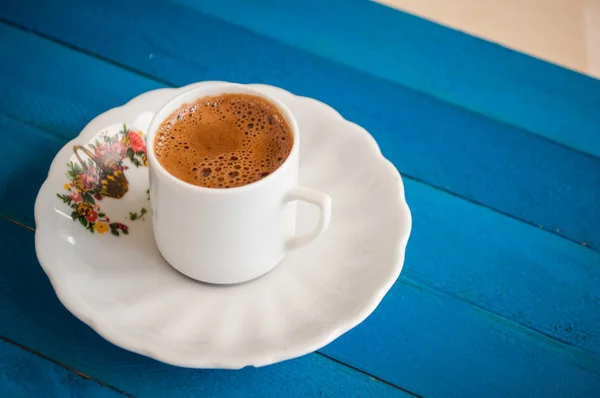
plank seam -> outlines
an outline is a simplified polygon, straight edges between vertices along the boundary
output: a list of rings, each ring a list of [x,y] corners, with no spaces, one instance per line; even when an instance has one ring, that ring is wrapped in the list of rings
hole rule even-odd
[[[115,387],[83,373],[59,361],[53,359],[45,355],[35,351],[25,346],[5,337],[0,335],[0,339],[6,343],[21,349],[35,355],[44,360],[48,361],[65,369],[75,374],[83,379],[92,381],[98,384],[102,387],[110,389],[124,396],[133,397],[133,395],[126,393],[126,392]]]
[[[561,238],[596,252],[595,246],[590,245],[586,242],[582,242],[561,234],[559,232],[552,229],[545,228],[543,225],[539,225],[524,219],[522,219],[504,211],[487,205],[483,203],[451,191],[442,187],[427,182],[421,179],[401,171],[402,178],[403,177],[418,183],[426,185],[432,188],[468,202],[495,212],[515,220],[544,231]],[[27,125],[38,129],[55,137],[64,138],[68,142],[73,138],[66,137],[42,126],[20,118],[0,111],[0,113],[10,119],[15,120]]]
[[[550,335],[531,326],[526,325],[502,315],[496,312],[486,308],[476,303],[472,302],[450,292],[429,286],[427,283],[420,281],[418,277],[407,277],[404,273],[399,277],[399,281],[405,280],[408,285],[412,285],[420,289],[425,289],[463,302],[471,306],[480,311],[497,318],[500,320],[509,324],[511,329],[523,329],[527,332],[541,335],[539,337],[558,342],[560,345],[564,345],[576,351],[580,351],[586,354],[592,362],[596,362],[598,366],[590,370],[599,375],[600,375],[600,356],[594,352],[563,340],[557,337]]]
[[[374,79],[380,80],[403,88],[412,92],[421,94],[439,101],[466,112],[484,117],[504,126],[508,126],[525,134],[542,140],[546,142],[595,160],[600,160],[598,156],[585,152],[573,147],[538,134],[525,128],[458,104],[453,102],[448,101],[431,93],[413,88],[402,83],[379,76],[356,68],[349,65],[336,62],[306,50],[258,33],[243,26],[200,12],[209,19],[217,20],[223,23],[231,25],[267,40],[271,40],[283,46],[294,49],[294,50],[328,62],[334,63],[340,66],[368,76]],[[120,63],[88,50],[69,43],[55,37],[0,17],[0,22],[17,29],[22,30],[89,56],[93,58],[128,71],[135,74],[152,80],[170,87],[179,87],[179,85],[169,81]]]
[[[132,73],[149,79],[156,82],[172,87],[176,87],[176,85],[160,78],[132,68],[109,59],[87,50],[78,47],[51,36],[19,24],[15,23],[0,16],[0,23],[4,24],[19,30],[30,33],[41,38],[68,48],[77,52],[82,53],[92,58],[128,71]]]
[[[477,309],[478,310],[507,323],[513,329],[523,329],[530,333],[539,335],[542,339],[553,341],[567,348],[577,351],[581,351],[589,356],[591,360],[598,362],[598,371],[593,370],[600,375],[600,355],[586,349],[565,341],[557,337],[550,335],[531,326],[526,325],[470,301],[462,297],[446,291],[434,287],[414,276],[410,277],[406,276],[407,270],[400,275],[396,283],[403,283],[436,293],[464,303]],[[7,221],[33,232],[35,232],[35,229],[4,216],[0,215],[0,219]],[[376,379],[389,384],[403,391],[406,391],[401,387],[393,384],[356,368],[356,370]],[[328,358],[353,369],[355,368],[351,365],[346,364],[333,358]],[[314,351],[322,356],[327,356],[319,351]]]
[[[18,226],[26,229],[30,231],[35,232],[35,229],[17,221],[5,216],[0,214],[0,219],[7,221],[14,224]]]
[[[7,118],[37,129],[46,134],[53,137],[63,138],[68,142],[74,138],[66,136],[48,129],[41,125],[32,122],[28,120],[25,120],[13,115],[5,113],[4,111],[0,111],[0,114]]]
[[[36,355],[44,359],[54,363],[72,372],[85,379],[91,380],[99,384],[104,387],[110,388],[121,394],[130,397],[134,397],[125,392],[85,374],[65,364],[44,355],[5,337],[0,335],[0,339],[6,342]],[[351,369],[372,379],[416,397],[420,397],[420,396],[402,387],[396,385],[360,369],[331,357],[316,350],[314,353],[343,366]],[[16,221],[1,215],[0,218],[1,219],[33,232],[35,232],[35,229]]]
[[[420,90],[399,82],[371,73],[371,72],[359,69],[347,64],[328,59],[318,54],[311,52],[300,47],[297,47],[280,40],[266,36],[261,33],[246,27],[221,18],[216,17],[210,14],[207,14],[196,9],[195,11],[210,19],[216,20],[226,24],[231,25],[265,39],[273,41],[281,45],[323,60],[334,63],[343,67],[368,76],[372,78],[396,85],[404,88],[415,93],[419,93],[462,110],[466,111],[472,114],[479,115],[503,125],[511,127],[524,133],[535,137],[569,150],[596,160],[600,160],[600,157],[592,154],[540,135],[530,130],[512,123],[456,103],[448,101],[427,91]],[[475,37],[479,40],[494,44],[498,44],[479,38]],[[449,29],[456,30],[440,24],[435,23]],[[401,10],[395,10],[409,14],[411,14]],[[532,58],[536,58],[526,54],[524,54]],[[547,63],[547,61],[541,60]]]
[[[408,174],[401,172],[402,177],[428,186],[438,191],[440,191],[458,198],[480,207],[482,207],[495,212],[512,219],[523,223],[538,229],[586,248],[595,252],[598,251],[591,246],[586,242],[582,242],[561,234],[555,230],[546,228],[542,225],[536,224],[527,220],[522,219],[504,211],[487,205],[483,203],[459,194],[453,192],[439,186],[431,184],[423,180]]]
[[[55,38],[51,36],[12,22],[0,17],[0,22],[8,25],[20,30],[25,31],[60,45],[89,56],[101,62],[107,63],[156,82],[171,87],[177,87],[177,85],[171,82],[134,69],[130,67],[111,60],[92,52]],[[543,225],[539,225],[515,216],[498,209],[453,192],[410,175],[401,172],[402,175],[414,181],[425,184],[434,188],[488,209],[522,222],[531,226],[544,230],[569,241],[583,246],[595,252],[600,251],[600,248],[595,248],[587,242],[582,242],[561,234],[556,231],[544,228]],[[424,94],[464,111],[483,116],[500,124],[506,125],[526,134],[532,135],[552,145],[558,146],[574,152],[596,161],[600,160],[598,157],[565,145],[508,123],[492,118],[488,116],[443,100],[424,92],[422,92],[396,82],[389,81],[414,92]],[[21,121],[24,123],[46,131],[54,135],[62,137],[62,135],[57,134],[42,127],[14,117],[10,115],[5,115]],[[387,80],[350,67],[345,65],[341,65],[377,79]],[[297,50],[331,62],[330,61],[301,49],[293,48]],[[254,32],[245,28],[239,27],[255,34]],[[290,47],[286,43],[281,44]],[[232,24],[224,20],[223,22]],[[206,16],[212,18],[212,16]]]
[[[423,397],[410,391],[398,386],[391,383],[383,379],[373,375],[358,368],[347,364],[337,359],[330,356],[319,351],[316,351],[315,353],[327,359],[351,369],[369,377],[370,378],[376,381],[381,382],[384,384],[402,391],[414,397],[421,398]]]

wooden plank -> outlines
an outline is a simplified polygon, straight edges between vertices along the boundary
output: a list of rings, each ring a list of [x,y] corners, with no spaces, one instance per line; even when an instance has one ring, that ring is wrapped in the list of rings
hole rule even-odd
[[[207,0],[171,0],[176,4],[180,4],[312,53],[388,80],[394,81],[457,105],[519,127],[591,154],[600,155],[600,81],[416,17],[408,14],[365,1],[332,0],[324,3],[318,0],[286,1],[269,0],[252,3],[242,0],[227,0],[219,2]]]
[[[92,398],[99,398],[122,397],[126,395],[81,376],[56,364],[0,339],[0,397],[44,397],[79,398],[83,397]]]
[[[416,182],[407,179],[405,183],[414,221],[413,230],[403,276],[457,297],[562,341],[600,354],[600,295],[598,295],[600,255],[581,246]],[[14,219],[30,227],[34,226],[32,210],[37,191],[44,179],[51,160],[66,140],[0,115],[0,136],[5,145],[0,151],[0,179],[3,189],[0,198],[0,214]],[[38,150],[34,153],[28,149],[36,143]]]
[[[14,4],[1,11],[8,19],[42,30],[52,26],[62,32],[81,32],[81,37],[59,34],[63,39],[81,45],[89,42],[89,35],[96,33],[97,27],[87,25],[92,18],[108,32],[108,36],[98,35],[95,41],[103,41],[103,48],[113,41],[148,34],[156,37],[136,43],[136,47],[112,46],[119,62],[146,64],[152,73],[161,74],[160,58],[178,57],[193,62],[201,50],[187,44],[198,41],[194,31],[207,35],[203,28],[207,14],[299,49],[427,94],[565,144],[581,151],[600,156],[600,111],[600,81],[559,67],[381,5],[361,0],[300,0],[290,1],[264,0],[252,2],[241,0],[174,0],[168,5],[152,1],[146,2],[143,12],[137,3],[114,8],[114,12],[121,12],[125,25],[113,25],[108,4],[104,7],[81,5],[72,10],[72,5],[57,6],[50,0],[40,2],[31,0]],[[266,68],[279,68],[281,63],[295,63],[283,53],[268,53]],[[246,51],[255,51],[256,55],[264,53],[260,46],[252,46]],[[156,12],[162,18],[159,23],[147,18]],[[127,17],[131,12],[144,14],[144,19]],[[44,12],[29,13],[32,4]],[[217,46],[224,42],[218,37],[212,42]],[[189,32],[182,37],[174,33],[181,30]],[[210,35],[222,36],[223,30],[218,30]],[[139,27],[150,24],[152,32]],[[152,59],[146,59],[150,53],[156,56]],[[178,14],[187,14],[183,21]],[[139,56],[141,49],[148,51]],[[128,27],[123,30],[113,26]]]
[[[96,4],[67,1],[60,6],[42,1],[35,3],[39,13],[29,13],[17,8],[28,4],[26,0],[0,11],[0,15],[136,69],[176,84],[183,84],[198,80],[218,79],[245,82],[262,82],[280,86],[298,94],[314,97],[332,105],[347,118],[367,128],[376,138],[385,153],[404,174],[543,228],[600,251],[600,211],[596,211],[600,198],[600,160],[569,149],[515,127],[488,118],[380,78],[374,77],[261,37],[183,6],[147,5],[143,19],[128,18],[140,10],[129,3],[117,6],[108,1],[97,0]],[[13,33],[5,32],[5,64],[18,65],[29,57]],[[5,74],[0,88],[10,91],[16,73],[32,92],[37,88],[38,71],[33,68]],[[17,103],[8,95],[0,107],[18,118],[44,118],[30,114],[31,105]],[[577,109],[588,109],[592,100],[575,89],[567,101],[578,102]],[[572,132],[583,131],[600,138],[600,123],[584,127],[572,126]],[[521,108],[526,106],[526,98],[519,97],[517,89],[510,87],[509,91]],[[101,78],[102,84],[95,85],[102,94],[117,86]],[[65,93],[77,91],[77,85],[63,85],[60,90]],[[550,101],[565,93],[547,92]],[[51,54],[41,53],[38,57],[45,60],[51,58]],[[467,89],[476,84],[464,82],[460,87]],[[68,71],[77,74],[75,64]],[[534,71],[524,69],[535,79]],[[169,20],[178,20],[178,24],[168,24]],[[29,103],[34,97],[22,97]],[[125,33],[110,26],[120,26]],[[93,92],[85,95],[101,95]]]
[[[600,44],[594,40],[594,36],[586,32],[586,15],[588,11],[587,0],[554,0],[550,2],[543,0],[504,0],[500,2],[484,2],[476,0],[457,0],[450,2],[424,2],[417,0],[375,0],[379,3],[387,5],[461,31],[507,47],[592,76],[600,77],[600,70],[595,70],[592,64],[588,62],[588,46]]]
[[[5,25],[0,25],[0,46],[3,50],[0,60],[0,71],[3,76],[0,86],[0,110],[10,117],[17,118],[66,138],[73,137],[95,116],[115,106],[121,105],[133,97],[146,91],[164,87],[162,84],[132,73],[128,74],[126,85],[122,80],[124,69],[81,54],[76,55],[72,49],[44,41],[34,35],[26,34],[19,30]]]
[[[383,322],[373,325],[368,323],[356,331],[366,328],[377,336],[377,340],[366,340],[362,334],[341,346],[330,345],[341,356],[356,360],[352,365],[373,370],[375,375],[384,374],[395,382],[406,380],[422,394],[469,394],[468,386],[461,386],[457,379],[447,386],[436,384],[437,373],[428,374],[432,356],[439,356],[439,369],[452,369],[457,354],[451,347],[467,347],[475,338],[491,346],[481,352],[467,351],[472,357],[473,376],[482,382],[476,386],[500,388],[498,394],[506,391],[501,388],[506,369],[517,368],[525,375],[512,388],[529,388],[540,383],[546,393],[556,380],[563,382],[558,391],[566,392],[571,383],[577,383],[574,392],[583,394],[597,382],[590,369],[597,369],[597,357],[524,329],[475,307],[483,307],[525,324],[541,324],[558,338],[597,353],[598,315],[597,272],[598,254],[556,237],[546,241],[548,234],[418,183],[407,182],[406,186],[415,219],[424,222],[415,226],[404,276],[439,287],[448,293],[477,305],[472,306],[429,291],[421,285],[406,278],[400,285],[412,286],[423,292],[423,301],[403,303],[404,297],[422,296],[395,289],[385,302],[399,321],[410,320],[408,325],[392,322],[386,317]],[[37,153],[18,143],[22,134],[3,128],[3,151],[13,151],[13,161],[1,166],[0,181],[21,181],[20,190],[5,190],[7,203],[26,202],[31,210],[36,186],[22,183],[16,170],[30,168],[34,161],[48,162],[55,152],[46,142],[43,134],[37,134]],[[2,58],[3,65],[24,69],[23,65],[41,65],[34,72],[24,76],[32,79],[31,87],[38,83],[34,78],[47,79],[44,70],[57,74],[54,57],[66,58],[65,64],[87,65],[86,57],[72,51],[61,51],[59,47],[38,38],[14,47],[13,64]],[[73,103],[82,103],[76,114],[92,113],[86,104],[88,77],[84,70],[69,70],[69,80],[77,89],[70,92]],[[414,309],[436,307],[436,312],[426,314],[442,324],[430,324],[410,311],[407,319],[401,316],[406,305],[412,305]],[[418,358],[420,365],[412,372],[397,372],[399,358]],[[126,71],[114,72],[115,82],[126,90],[130,80],[136,84],[135,75]],[[443,342],[451,341],[445,352],[407,351],[419,346],[419,351],[440,345],[440,335]],[[20,247],[7,240],[6,250],[16,253],[32,252],[32,248]],[[14,320],[13,334],[21,336],[23,322]],[[441,330],[454,330],[459,337],[435,334]],[[526,357],[524,370],[519,367],[521,350]],[[13,308],[7,319],[18,319],[18,311]],[[57,124],[49,117],[44,127],[50,129]],[[404,333],[415,339],[408,339],[399,334],[400,326],[407,328]],[[24,298],[20,297],[2,302],[21,303]],[[494,324],[478,321],[479,317],[495,320]],[[38,51],[38,47],[55,46],[54,50]],[[429,331],[424,341],[416,338],[424,331]],[[68,115],[63,117],[65,126],[70,126]],[[480,366],[480,362],[493,362],[493,366]],[[496,248],[497,242],[506,241],[507,245]],[[524,285],[516,284],[518,278],[524,278]],[[27,88],[29,95],[37,95],[32,88]],[[18,275],[35,273],[32,268]],[[566,379],[557,377],[558,372],[564,372]],[[498,324],[507,329],[501,335]],[[572,365],[579,370],[562,369]],[[506,220],[495,229],[499,219]],[[485,273],[496,270],[491,278]],[[34,58],[32,54],[50,54]],[[13,101],[23,101],[19,95]],[[558,284],[557,279],[565,281],[563,285]],[[518,319],[519,310],[525,315]],[[0,36],[7,37],[6,29]],[[555,269],[561,266],[559,276]],[[522,347],[532,347],[530,352]],[[13,277],[2,280],[14,281]],[[443,306],[434,306],[441,301]],[[452,271],[450,275],[439,275]]]
[[[598,283],[597,271],[600,260],[598,253],[469,203],[419,183],[408,181],[406,186],[415,221],[404,275],[422,283],[481,307],[552,337],[598,354],[600,350]],[[95,93],[87,88],[87,69],[102,74],[101,62],[41,39],[18,42],[18,36],[27,34],[11,28],[4,28],[14,33],[11,57],[3,60],[12,69],[23,69],[22,64],[31,63],[31,58],[26,58],[21,54],[51,54],[36,59],[35,65],[45,65],[31,71],[23,82],[27,93],[50,104],[55,93],[57,103],[67,101],[60,96],[68,96],[69,101],[80,104],[74,118],[93,113],[95,108],[110,107],[107,103],[96,104],[87,98]],[[35,194],[43,177],[38,173],[49,164],[60,143],[46,134],[12,119],[0,117],[0,133],[5,144],[0,153],[0,181],[4,181],[0,212],[33,227],[32,211]],[[34,89],[59,69],[55,58],[60,58],[60,64],[84,65],[85,69],[69,70],[69,80],[74,88],[70,92],[39,92]],[[144,79],[129,72],[108,67],[107,75],[125,91],[144,86]],[[72,137],[78,133],[77,124],[69,122],[69,116],[60,115],[67,130],[60,131]],[[28,98],[15,95],[11,102],[27,107]],[[111,95],[107,101],[123,101],[118,91],[106,90]],[[43,124],[50,130],[56,124],[51,116]],[[10,86],[0,77],[0,85]],[[15,163],[24,165],[15,170]],[[28,150],[36,145],[36,152]],[[26,112],[19,117],[28,118]],[[44,50],[45,45],[54,49]],[[33,183],[23,184],[24,179]]]
[[[566,349],[528,330],[466,303],[454,300],[401,277],[377,311],[353,332],[344,336],[323,350],[326,354],[335,355],[345,361],[361,361],[361,368],[383,375],[385,379],[401,383],[422,396],[485,397],[593,397],[600,391],[600,363],[597,357],[575,349]]]
[[[304,397],[321,396],[344,397],[404,397],[410,394],[317,354],[313,354],[264,368],[247,368],[237,371],[184,369],[171,366],[124,350],[110,344],[74,317],[59,303],[46,276],[35,258],[33,232],[0,219],[0,234],[3,238],[3,243],[0,247],[2,262],[0,269],[0,336],[4,336],[31,349],[136,396],[167,397]],[[0,365],[8,365],[3,359]]]
[[[0,114],[0,139],[2,143],[0,150],[0,215],[17,221],[31,227],[35,226],[33,210],[36,195],[47,176],[51,161],[56,154],[66,143],[67,139],[45,132],[38,128]]]
[[[340,356],[364,369],[369,369],[385,375],[386,379],[405,385],[418,394],[426,396],[518,396],[525,393],[531,396],[591,396],[600,389],[599,359],[577,349],[564,346],[465,303],[401,278],[378,310],[365,323],[324,349],[329,356]],[[46,277],[35,260],[32,232],[5,221],[0,221],[0,236],[4,237],[4,244],[0,248],[3,265],[0,269],[0,334],[136,396],[168,396],[175,391],[183,396],[320,396],[397,396],[402,392],[315,354],[264,368],[235,371],[217,371],[178,369],[125,351],[111,345],[67,313],[57,301]]]
[[[598,270],[600,255],[541,231],[531,232],[533,228],[412,181],[406,181],[407,193],[414,218],[414,227],[404,275],[422,283],[486,308],[563,341],[600,353],[600,308],[597,304]],[[0,151],[0,211],[3,216],[11,218],[31,227],[34,223],[32,209],[37,191],[45,178],[48,167],[55,153],[65,144],[66,140],[0,114],[0,136],[5,145]],[[34,153],[27,148],[37,147]]]

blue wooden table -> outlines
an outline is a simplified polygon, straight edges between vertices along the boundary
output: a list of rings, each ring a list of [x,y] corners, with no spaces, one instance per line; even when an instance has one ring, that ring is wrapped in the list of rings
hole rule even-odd
[[[578,74],[388,8],[361,0],[195,0],[124,2],[113,0],[8,0],[0,8],[0,397],[108,397],[124,395],[179,397],[307,397],[478,396],[600,397],[600,81]],[[329,103],[345,117],[367,128],[405,178],[406,195],[413,214],[413,230],[402,275],[376,311],[364,323],[316,353],[264,368],[233,371],[181,369],[163,364],[111,345],[66,311],[56,297],[34,254],[33,201],[56,152],[96,115],[149,90],[204,80],[270,84]]]

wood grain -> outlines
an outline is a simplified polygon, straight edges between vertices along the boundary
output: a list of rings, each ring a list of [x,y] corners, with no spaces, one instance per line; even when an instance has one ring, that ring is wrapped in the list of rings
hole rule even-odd
[[[600,154],[600,81],[556,66],[500,46],[401,12],[394,12],[381,5],[359,0],[331,0],[325,3],[318,0],[290,1],[265,0],[258,2],[239,0],[212,1],[208,0],[172,0],[172,3],[196,10],[320,56],[426,93],[449,102],[595,155]],[[553,41],[547,38],[538,41]]]
[[[417,0],[377,0],[377,2],[397,8],[470,34],[555,63],[592,76],[598,71],[589,66],[586,44],[589,40],[592,45],[599,45],[598,39],[586,33],[585,23],[586,0],[493,0],[489,1],[469,0],[459,0],[451,2],[425,2]]]
[[[360,65],[342,66],[335,54],[340,47],[331,48],[330,61],[265,38],[231,24],[216,20],[186,5],[149,4],[143,18],[134,20],[128,17],[138,11],[135,5],[112,6],[110,1],[78,3],[70,0],[57,7],[51,2],[35,2],[39,13],[24,12],[27,0],[0,11],[6,18],[164,81],[179,85],[199,80],[216,79],[243,82],[261,82],[280,86],[298,94],[314,97],[333,106],[347,118],[367,128],[376,138],[386,156],[406,175],[600,251],[600,211],[596,211],[600,198],[600,160],[549,141],[520,128],[484,116],[480,109],[465,110],[460,101],[442,97],[446,102],[397,83],[391,74],[384,79],[357,71]],[[493,100],[498,107],[504,106],[524,117],[535,115],[540,124],[552,120],[552,127],[564,123],[570,138],[580,135],[587,149],[600,148],[600,100],[600,83],[576,74],[444,29],[440,37],[471,45],[479,59],[498,59],[514,68],[514,75],[497,70],[468,71],[473,78],[493,72],[487,80],[503,85],[502,95],[511,100],[503,106],[495,89],[479,93],[484,82],[455,79],[455,90],[478,90],[480,103]],[[422,24],[432,33],[440,28],[391,10],[379,16],[379,5],[370,5],[363,11],[375,13],[385,26],[398,18],[407,24],[408,33]],[[10,115],[23,119],[43,119],[48,111],[25,116],[38,109],[38,105],[17,104],[8,95],[1,105]],[[16,74],[25,84],[35,77],[31,68],[5,75],[2,90],[16,90],[11,82]],[[116,88],[110,77],[95,79],[91,84],[99,89],[95,96],[111,97]],[[301,31],[310,31],[320,25],[308,6],[298,14],[303,24]],[[30,57],[7,32],[6,57]],[[386,49],[374,46],[372,52],[403,59],[403,50],[385,40]],[[42,88],[67,92],[77,87],[46,80]],[[346,20],[361,8],[352,1],[338,19]],[[557,104],[544,106],[544,111],[525,108],[555,101],[565,105],[560,112]],[[325,36],[354,29],[340,27],[322,32]],[[85,119],[67,98],[66,107],[72,106],[81,125]],[[432,78],[424,73],[413,77],[414,81],[428,81]],[[264,17],[247,18],[261,22],[273,12],[267,10]],[[423,57],[435,54],[426,52],[428,42],[422,44]],[[534,132],[550,137],[540,125]],[[53,101],[44,95],[33,103]],[[63,66],[68,70],[78,67],[77,63]],[[293,9],[281,11],[283,20]],[[439,76],[447,76],[448,70],[438,70]],[[344,53],[354,54],[354,45]],[[164,21],[179,20],[174,26]],[[126,88],[128,94],[139,90]],[[330,12],[329,7],[324,7],[322,13]],[[289,8],[296,2],[285,2]],[[47,53],[37,55],[43,60]]]
[[[103,386],[92,380],[87,379],[78,375],[72,371],[0,339],[0,397],[35,397],[80,398],[84,397],[91,398],[103,398],[122,397],[128,395],[114,390],[107,386]]]
[[[355,366],[381,374],[389,381],[406,387],[420,395],[465,397],[486,395],[502,397],[519,395],[519,391],[530,391],[539,396],[592,396],[600,387],[599,359],[577,349],[565,347],[468,304],[448,297],[402,278],[392,290],[379,309],[363,324],[324,349],[327,355],[342,358]],[[0,254],[4,262],[0,270],[0,334],[89,375],[137,396],[172,396],[174,390],[181,396],[320,396],[396,396],[404,393],[316,354],[264,368],[247,368],[241,371],[212,371],[175,368],[123,350],[108,343],[68,313],[59,303],[34,255],[32,232],[0,219],[0,233],[6,244],[0,247]]]
[[[557,378],[557,372],[565,372],[564,392],[576,379],[580,393],[596,384],[597,356],[584,351],[598,352],[599,301],[597,292],[599,255],[581,246],[417,182],[407,181],[406,187],[415,222],[403,277],[384,302],[380,310],[362,326],[325,349],[325,354],[425,396],[441,391],[451,395],[469,395],[469,386],[461,386],[457,379],[451,383],[443,377],[444,369],[456,367],[457,352],[469,352],[472,358],[464,363],[481,383],[480,388],[499,388],[504,385],[505,369],[519,368],[522,378],[512,380],[522,388],[531,388],[533,383],[554,386],[548,382]],[[110,78],[121,91],[130,92],[155,83],[131,73],[108,66],[106,73],[101,72],[105,63],[39,38],[20,42],[24,53],[56,55],[34,59],[33,65],[44,65],[28,76],[28,94],[48,105],[55,114],[36,122],[52,131],[58,111],[50,105],[54,94],[57,103],[78,103],[74,119],[111,105],[92,101],[96,94],[88,86],[87,78],[90,70]],[[0,131],[4,145],[0,150],[0,180],[3,184],[0,212],[32,226],[31,212],[35,195],[50,161],[65,138],[4,115],[0,120]],[[49,347],[40,344],[41,335],[33,332],[24,343],[60,359],[101,379],[128,390],[131,382],[136,392],[142,382],[126,380],[107,375],[99,363],[93,369],[83,361],[61,353],[74,336],[66,335],[64,342],[58,333]],[[38,330],[22,324],[22,316],[36,318],[35,306],[21,316],[18,311],[28,287],[26,278],[20,287],[15,280],[23,266],[21,260],[14,259],[20,264],[2,278],[9,286],[0,289],[8,293],[5,320],[18,318],[17,327],[0,331],[17,340],[24,329]],[[71,91],[35,91],[38,78],[45,81],[67,63],[83,66],[68,70]],[[13,253],[30,253],[28,270],[24,274],[41,273],[33,256],[33,243],[10,242],[6,246]],[[63,115],[65,129],[61,129],[61,135],[73,136],[78,133],[77,125]],[[46,289],[50,297],[46,300],[57,305],[47,281],[42,275],[33,290]],[[103,91],[110,101],[124,102],[118,89]],[[12,99],[26,108],[29,101],[17,95]],[[474,338],[483,343],[477,350],[470,348]],[[52,317],[57,308],[42,310]],[[445,386],[434,383],[439,377],[445,380]],[[488,361],[494,365],[479,366],[478,361]],[[16,51],[11,59],[23,62]],[[411,367],[405,364],[402,358],[411,358]],[[442,294],[430,290],[426,285],[439,289]],[[39,48],[44,46],[55,47],[52,51]],[[542,333],[537,333],[520,325],[528,326]],[[29,34],[16,30],[16,36]],[[63,60],[57,66],[53,57]],[[6,236],[21,236],[6,232]],[[427,307],[430,311],[419,315]]]
[[[33,233],[6,221],[0,220],[0,234],[3,238],[0,254],[4,264],[0,268],[0,336],[5,336],[40,353],[136,396],[167,397],[238,397],[305,397],[309,396],[354,397],[403,397],[409,394],[319,355],[315,354],[263,368],[246,368],[240,371],[197,370],[174,367],[121,349],[107,342],[70,314],[58,301],[47,278],[37,262],[34,250]]]
[[[597,386],[599,341],[598,254],[581,246],[423,184],[408,180],[406,187],[415,222],[403,276],[376,313],[362,326],[323,350],[327,355],[420,394],[468,396],[484,389],[493,389],[497,395],[510,394],[511,388],[536,389],[549,394],[556,391],[584,395]],[[0,26],[0,37],[10,37],[11,57],[0,58],[10,69],[17,69],[27,97],[13,89],[11,101],[26,110],[37,102],[43,104],[39,115],[19,111],[19,107],[2,105],[27,123],[12,117],[0,116],[0,133],[4,144],[0,149],[0,180],[2,184],[0,212],[32,227],[31,208],[45,170],[62,142],[79,133],[79,120],[129,99],[123,97],[161,85],[148,79],[14,28]],[[9,262],[0,278],[6,284],[0,288],[4,295],[0,319],[0,333],[127,391],[140,391],[149,380],[106,369],[137,356],[114,349],[110,360],[102,355],[111,345],[97,345],[97,336],[63,313],[34,257],[32,239],[8,227],[1,235],[10,237],[0,255]],[[96,83],[89,79],[89,73],[105,76],[103,96],[98,99]],[[458,378],[458,369],[468,370],[478,384],[465,386]],[[97,361],[88,362],[68,351],[73,340],[86,357],[100,357]],[[305,366],[318,373],[324,359],[314,359],[315,365],[298,364],[297,373]],[[69,327],[84,333],[83,340],[76,340]],[[73,104],[63,112],[52,103]],[[1,87],[9,88],[8,79],[0,78]],[[144,369],[154,362],[134,362]],[[517,375],[510,375],[510,369],[518,369]],[[30,322],[41,322],[38,328]],[[37,275],[34,284],[31,275]]]
[[[419,183],[408,181],[407,194],[415,219],[405,274],[425,284],[482,307],[565,342],[576,345],[600,354],[599,328],[600,322],[596,288],[598,281],[595,271],[600,263],[600,255],[578,245]],[[5,173],[1,180],[4,187],[0,202],[4,215],[33,227],[33,201],[54,155],[66,140],[76,136],[82,124],[78,119],[89,120],[103,110],[122,103],[139,92],[163,86],[148,79],[120,69],[38,37],[31,37],[17,29],[4,27],[3,38],[12,35],[11,57],[0,58],[12,70],[19,70],[24,95],[11,87],[12,76],[0,77],[0,87],[10,94],[11,101],[6,101],[3,108],[24,119],[27,123],[0,115],[0,134],[6,145],[0,151],[0,173]],[[32,65],[44,65],[25,72],[21,65],[31,61],[24,54],[39,54]],[[77,105],[68,108],[74,117],[69,117],[52,103]],[[88,81],[89,72],[105,77],[100,83]],[[63,84],[67,79],[50,79],[62,70],[68,77],[69,85]],[[398,163],[390,141],[390,157]],[[43,112],[34,112],[36,104],[41,104]],[[103,99],[98,101],[98,91],[102,91]],[[24,165],[15,171],[15,163]],[[37,129],[29,124],[39,125],[43,130]],[[54,84],[49,87],[37,88],[45,84]],[[56,119],[62,123],[58,130]],[[22,181],[29,181],[24,188]],[[75,65],[66,70],[66,65]]]
[[[403,275],[409,278],[512,320],[556,339],[600,354],[600,305],[597,287],[600,283],[597,271],[600,264],[600,255],[580,246],[422,184],[408,180],[406,184],[408,200],[414,217],[413,230]],[[64,139],[0,114],[0,136],[6,145],[0,152],[0,179],[3,193],[0,197],[0,214],[34,227],[32,209],[37,191],[46,176],[46,171],[55,153],[66,143]],[[29,151],[30,147],[38,147],[35,152]]]

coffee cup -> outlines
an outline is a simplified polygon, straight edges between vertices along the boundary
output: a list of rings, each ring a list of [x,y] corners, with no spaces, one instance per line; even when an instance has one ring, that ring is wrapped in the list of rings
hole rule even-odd
[[[235,284],[255,279],[276,267],[288,253],[309,244],[324,233],[330,221],[331,213],[331,198],[325,193],[298,185],[300,135],[297,123],[291,111],[277,99],[243,85],[230,83],[218,83],[189,89],[173,97],[154,114],[144,114],[141,119],[151,120],[146,134],[150,183],[150,194],[154,238],[161,254],[170,265],[181,273],[199,281],[215,284]],[[158,159],[155,141],[161,127],[166,119],[183,106],[203,98],[234,94],[258,97],[272,105],[285,120],[293,140],[289,154],[275,170],[265,177],[247,184],[226,189],[194,185],[176,177],[167,171]],[[320,217],[312,232],[305,235],[296,235],[296,201],[305,201],[320,208]]]

